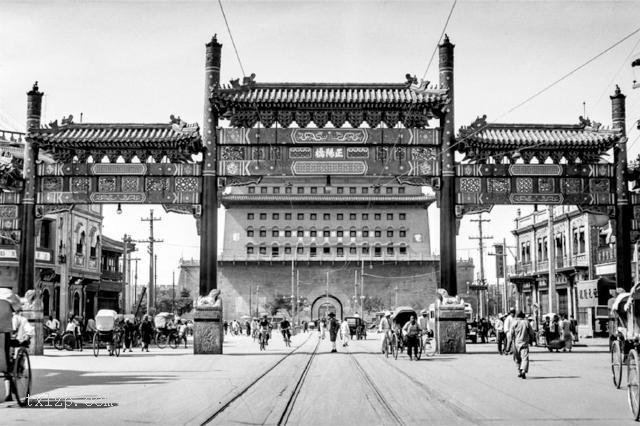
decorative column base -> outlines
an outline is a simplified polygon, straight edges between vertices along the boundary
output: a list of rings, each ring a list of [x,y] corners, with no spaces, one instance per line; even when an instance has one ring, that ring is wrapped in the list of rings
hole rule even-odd
[[[43,310],[39,309],[23,309],[22,316],[25,317],[34,328],[35,330],[35,334],[34,338],[30,341],[29,354],[32,355],[43,355],[44,343],[43,318]]]
[[[458,298],[445,298],[445,302],[438,300],[436,304],[435,333],[435,337],[438,353],[445,354],[466,353],[466,318],[464,308],[464,303]]]
[[[223,333],[222,310],[222,306],[203,306],[195,308],[194,323],[194,354],[222,354],[224,331]]]

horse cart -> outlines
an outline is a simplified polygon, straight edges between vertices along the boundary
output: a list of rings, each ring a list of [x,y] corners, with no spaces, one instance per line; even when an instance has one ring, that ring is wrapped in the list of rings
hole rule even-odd
[[[118,315],[114,310],[103,309],[98,311],[95,318],[96,327],[97,331],[93,334],[93,353],[95,357],[97,357],[101,346],[105,345],[109,354],[119,357],[122,346],[122,338],[121,321]]]

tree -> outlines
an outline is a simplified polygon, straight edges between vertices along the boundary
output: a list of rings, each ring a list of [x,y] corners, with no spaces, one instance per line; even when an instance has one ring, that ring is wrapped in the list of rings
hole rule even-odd
[[[380,297],[376,296],[372,297],[366,296],[363,303],[363,310],[369,314],[373,312],[377,312],[382,310],[385,306],[383,301]]]
[[[280,295],[278,294],[269,302],[264,305],[264,308],[273,316],[281,309],[286,310],[290,315],[292,309],[291,298],[288,296]]]

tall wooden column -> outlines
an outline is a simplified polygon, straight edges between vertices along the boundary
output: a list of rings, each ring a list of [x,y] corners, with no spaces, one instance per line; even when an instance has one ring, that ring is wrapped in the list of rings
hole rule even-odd
[[[36,165],[37,149],[27,136],[25,139],[23,171],[24,185],[23,196],[21,208],[21,234],[19,272],[18,277],[18,294],[24,296],[27,290],[35,289],[35,213]],[[32,90],[27,93],[27,133],[36,130],[40,127],[42,98],[43,93],[39,92],[37,81],[33,86]]]
[[[633,284],[631,270],[631,266],[632,258],[631,254],[632,248],[630,239],[630,235],[632,214],[629,198],[628,185],[625,177],[627,168],[626,125],[625,96],[621,93],[620,89],[617,85],[614,95],[610,96],[612,104],[612,123],[614,128],[619,129],[622,133],[622,137],[614,148],[614,162],[616,166],[616,193],[617,197],[616,212],[616,276],[617,286],[629,291]]]
[[[210,43],[206,44],[205,83],[205,90],[203,132],[204,153],[203,162],[203,188],[201,229],[200,240],[201,244],[200,251],[200,282],[199,287],[200,295],[205,295],[217,287],[217,219],[218,201],[216,147],[218,116],[210,102],[210,90],[219,86],[220,80],[221,50],[222,45],[218,43],[215,34]]]
[[[210,101],[211,89],[218,87],[220,81],[221,47],[215,35],[206,46],[205,80],[204,118],[202,127],[204,148],[202,166],[202,210],[200,240],[200,273],[199,292],[201,296],[205,296],[212,290],[217,288],[217,222],[218,206],[217,163],[216,151],[218,116]],[[220,299],[214,306],[207,305],[197,306],[194,319],[194,354],[222,354],[223,345],[222,307]]]
[[[452,296],[457,294],[457,266],[456,243],[455,186],[455,149],[451,149],[455,137],[454,118],[454,57],[453,53],[454,45],[450,43],[447,35],[439,46],[439,80],[442,87],[448,89],[448,96],[450,100],[445,109],[444,114],[439,121],[442,134],[442,148],[441,165],[442,175],[440,187],[440,255],[441,287],[447,290]]]

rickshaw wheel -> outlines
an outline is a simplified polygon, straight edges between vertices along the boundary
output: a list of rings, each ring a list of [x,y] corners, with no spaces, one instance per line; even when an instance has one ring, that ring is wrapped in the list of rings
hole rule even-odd
[[[632,412],[636,421],[640,420],[640,390],[639,386],[640,374],[640,366],[638,358],[638,353],[634,348],[629,354],[627,363],[628,369],[628,401]]]
[[[394,340],[393,349],[393,353],[394,359],[396,359],[397,361],[399,350],[399,342],[397,338],[397,337],[394,336],[393,342]]]
[[[167,336],[164,334],[160,332],[156,333],[156,344],[158,348],[163,349],[166,347],[167,343]]]
[[[177,334],[172,333],[168,338],[168,342],[169,346],[173,349],[176,349],[178,346],[178,338]]]
[[[30,361],[28,351],[24,348],[20,348],[18,351],[14,362],[11,380],[11,392],[14,394],[19,405],[23,407],[27,405],[31,387],[32,381]]]
[[[621,385],[623,365],[623,355],[621,349],[620,340],[616,340],[612,342],[611,349],[611,367],[613,379],[614,386],[619,389]]]
[[[384,349],[384,353],[386,358],[388,358],[391,350],[390,342],[389,341],[388,336],[385,336],[384,339],[385,344]]]
[[[98,334],[99,333],[95,332],[93,338],[93,353],[95,357],[97,357],[99,353],[99,339]]]
[[[419,336],[418,339],[418,345],[417,350],[415,354],[416,359],[420,361],[421,357],[423,349],[422,340],[422,336]]]

